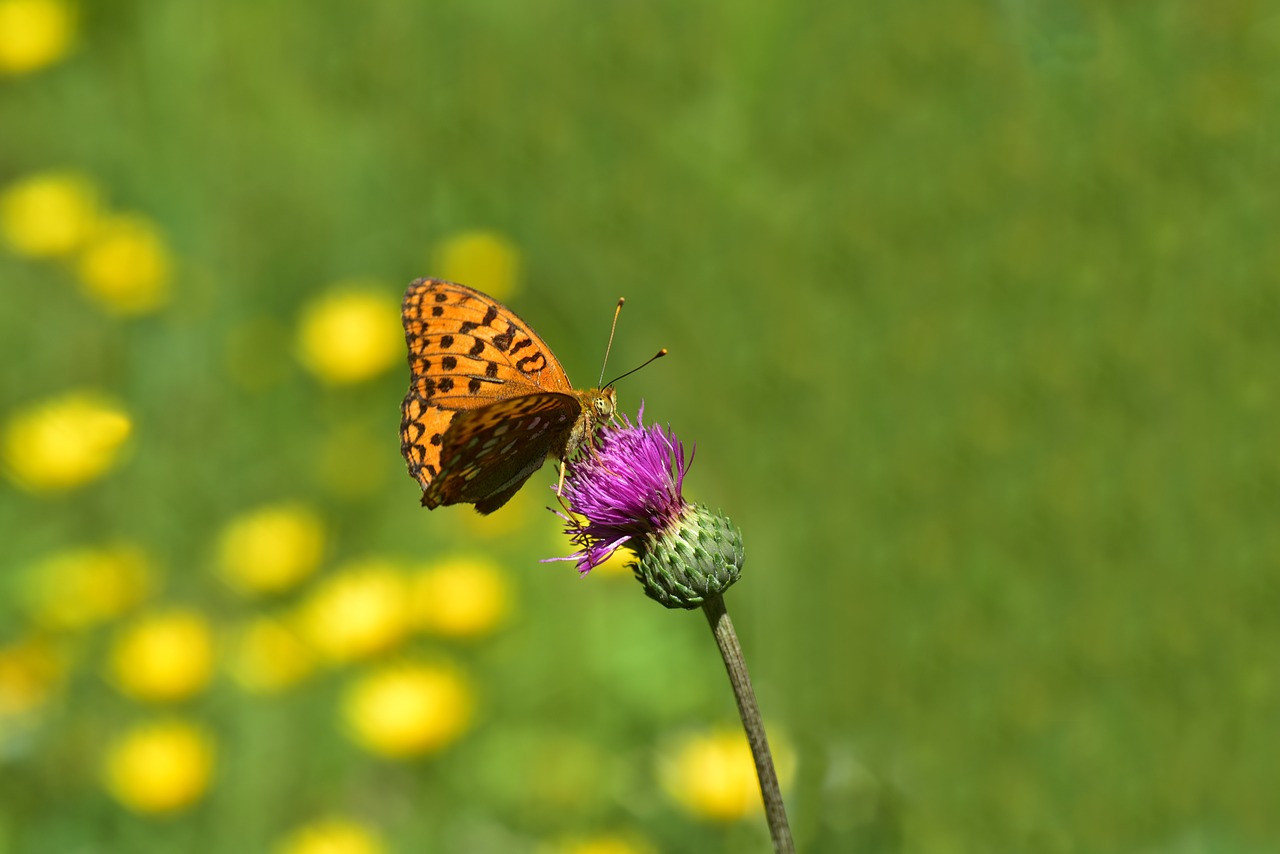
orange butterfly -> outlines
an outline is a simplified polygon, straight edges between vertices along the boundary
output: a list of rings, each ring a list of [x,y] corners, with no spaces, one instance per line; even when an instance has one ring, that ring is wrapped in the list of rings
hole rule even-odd
[[[565,461],[590,442],[598,427],[616,413],[616,395],[612,384],[583,391],[575,390],[553,352],[516,314],[487,295],[465,286],[442,280],[425,278],[410,283],[401,306],[411,369],[411,386],[402,406],[401,445],[410,473],[423,487],[422,504],[428,508],[470,502],[484,515],[503,506],[550,456]]]

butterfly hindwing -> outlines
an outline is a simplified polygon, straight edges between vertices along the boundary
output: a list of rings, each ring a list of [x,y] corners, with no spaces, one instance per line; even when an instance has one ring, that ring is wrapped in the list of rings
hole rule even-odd
[[[544,462],[549,454],[563,454],[565,441],[581,413],[581,404],[573,395],[552,392],[527,394],[494,403],[482,408],[464,410],[455,414],[445,434],[439,457],[439,470],[424,491],[423,504],[429,508],[456,503],[474,503],[481,513],[491,512],[504,504]]]

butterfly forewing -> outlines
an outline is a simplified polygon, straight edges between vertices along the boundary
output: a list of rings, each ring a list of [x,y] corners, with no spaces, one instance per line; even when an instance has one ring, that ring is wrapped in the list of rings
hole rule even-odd
[[[478,291],[450,282],[422,278],[409,285],[402,306],[412,376],[411,389],[424,400],[447,409],[470,409],[520,393],[522,385],[543,391],[571,392],[573,388],[550,348],[513,312]]]
[[[425,488],[439,472],[444,435],[457,412],[428,404],[411,390],[403,402],[401,428],[402,453],[408,465],[410,474]]]
[[[582,393],[575,391],[551,349],[518,316],[491,298],[466,286],[441,280],[419,279],[409,285],[402,307],[411,372],[410,389],[403,403],[401,429],[402,449],[411,473],[424,488],[423,503],[429,507],[458,503],[474,503],[480,512],[488,513],[505,503],[549,455],[563,457],[572,436],[581,436],[592,416],[583,412]]]

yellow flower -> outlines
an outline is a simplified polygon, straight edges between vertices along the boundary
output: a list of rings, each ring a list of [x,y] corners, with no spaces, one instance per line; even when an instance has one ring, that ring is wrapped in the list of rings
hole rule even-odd
[[[500,569],[491,562],[477,558],[457,558],[440,564],[423,572],[414,580],[413,603],[417,626],[434,634],[451,637],[473,637],[491,632],[508,613],[511,600],[506,579]]]
[[[145,554],[137,546],[118,544],[110,547],[65,550],[46,557],[31,567],[27,576],[26,592],[29,606],[37,623],[55,629],[80,629],[101,623],[120,614],[142,600],[152,588],[153,571]]]
[[[518,492],[500,511],[487,515],[476,513],[464,513],[461,521],[470,535],[487,540],[507,540],[521,532],[533,518],[542,520],[545,513],[545,503],[540,495],[535,495],[535,489],[526,489]]]
[[[439,246],[437,266],[439,277],[464,284],[483,291],[500,300],[505,300],[517,293],[520,262],[519,250],[502,235],[489,231],[477,230],[458,233],[448,238]]]
[[[299,357],[304,365],[321,379],[332,384],[349,384],[367,380],[385,371],[403,358],[404,342],[397,301],[373,285],[359,282],[345,282],[336,286],[305,309],[300,322],[298,341]]]
[[[4,462],[7,474],[15,483],[31,492],[59,491],[75,487],[102,476],[116,463],[132,427],[131,419],[119,406],[93,393],[81,391],[70,393],[34,404],[11,415],[4,431]]]
[[[177,608],[141,617],[116,637],[110,653],[110,673],[113,683],[124,693],[138,700],[161,701],[184,699],[202,691],[211,679],[213,668],[213,640],[208,622],[201,614]]]
[[[129,316],[147,313],[160,308],[168,300],[172,263],[169,252],[155,226],[144,218],[137,216],[116,216],[103,221],[95,231],[80,257],[78,269],[84,291],[112,313]]]
[[[311,823],[294,832],[277,847],[277,854],[382,854],[385,849],[377,834],[368,827],[347,819],[332,817]]]
[[[303,606],[299,616],[302,632],[312,646],[328,659],[338,662],[347,662],[391,648],[405,638],[408,622],[408,580],[396,566],[377,560],[368,560],[345,566],[319,584]]]
[[[660,777],[664,788],[677,803],[693,814],[717,820],[730,821],[761,811],[762,803],[758,781],[750,748],[742,731],[725,729],[691,736],[682,740],[660,770]],[[774,751],[775,764],[781,782],[785,787],[794,767],[793,753],[784,741],[775,738]]]
[[[172,812],[188,806],[201,798],[207,789],[213,770],[215,751],[213,739],[203,727],[176,719],[150,723],[133,729],[109,744],[105,758],[104,783],[109,792],[122,804],[133,811],[146,814]]]
[[[598,572],[608,576],[623,577],[630,578],[634,577],[632,566],[636,561],[636,556],[628,549],[623,548],[617,550],[603,563],[593,568],[593,574]]]
[[[219,571],[222,578],[239,593],[246,595],[277,593],[291,588],[314,571],[323,556],[325,541],[324,526],[317,514],[305,506],[293,503],[262,507],[233,519],[223,530],[219,538]]]
[[[75,18],[71,9],[67,4],[58,0],[0,0],[0,73],[19,74],[37,70],[62,58],[69,50],[74,38]]]
[[[383,667],[353,683],[344,694],[343,714],[350,734],[354,741],[369,751],[390,758],[406,758],[441,748],[457,739],[470,725],[473,703],[471,689],[455,671],[444,667],[421,664],[400,664]]]
[[[69,656],[45,638],[29,637],[0,647],[0,755],[11,761],[20,761],[20,757],[40,744],[37,732],[53,720],[44,710],[62,687],[69,667]]]
[[[655,849],[641,841],[617,835],[602,835],[588,838],[567,840],[554,845],[543,846],[538,849],[540,854],[655,854]]]
[[[63,255],[78,249],[92,232],[98,217],[98,191],[88,178],[80,174],[67,172],[48,172],[30,176],[6,188],[0,196],[0,234],[14,251],[25,256],[42,257]],[[0,33],[4,27],[0,21]]]
[[[46,640],[27,638],[0,648],[0,747],[4,744],[9,719],[32,713],[41,708],[60,684],[65,668],[64,657]]]
[[[625,546],[614,551],[612,555],[602,564],[595,567],[590,574],[594,577],[598,574],[612,578],[635,578],[631,566],[636,560],[635,554]],[[565,533],[564,526],[559,526],[552,529],[554,540],[551,547],[553,554],[567,555],[575,551],[577,547],[571,541],[569,535]],[[575,514],[576,519],[585,523],[585,517]]]
[[[243,628],[234,642],[231,652],[230,668],[234,677],[248,691],[260,694],[276,693],[297,683],[311,672],[314,662],[311,650],[287,624],[271,617],[258,617]]]

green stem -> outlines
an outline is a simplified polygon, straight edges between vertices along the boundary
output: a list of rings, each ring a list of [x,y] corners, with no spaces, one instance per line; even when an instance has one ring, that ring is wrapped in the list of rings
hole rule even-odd
[[[734,693],[755,763],[773,844],[776,854],[794,854],[795,850],[776,773],[759,709],[739,642],[721,596],[717,595],[706,600],[702,606],[722,655]]]

